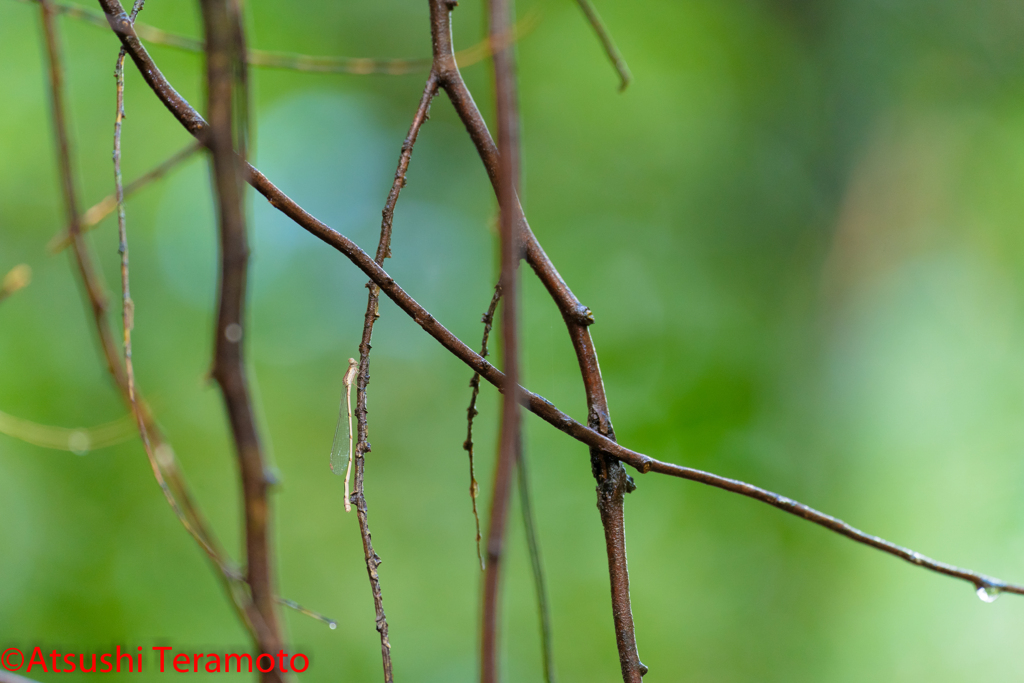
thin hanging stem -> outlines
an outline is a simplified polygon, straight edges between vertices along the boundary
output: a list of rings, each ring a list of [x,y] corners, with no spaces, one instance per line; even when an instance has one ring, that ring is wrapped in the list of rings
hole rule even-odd
[[[474,417],[478,414],[476,407],[480,384],[480,374],[475,372],[470,382],[471,392],[471,398],[467,413],[467,437],[463,445],[468,455],[471,503],[476,529],[476,548],[481,570],[485,570],[486,564],[481,548],[482,535],[477,503],[479,486],[475,476],[475,456],[473,436]],[[495,312],[501,297],[501,286],[500,281],[496,286],[489,306],[481,321],[484,325],[482,337],[480,357],[486,358],[488,354],[488,342],[493,323]]]
[[[387,617],[384,610],[382,592],[378,570],[382,560],[374,550],[368,520],[368,511],[365,493],[365,455],[372,450],[368,438],[368,391],[371,344],[374,325],[379,315],[379,288],[375,281],[367,282],[368,298],[361,341],[359,348],[360,356],[357,384],[356,417],[358,436],[355,452],[355,491],[351,499],[356,506],[366,565],[376,612],[375,624],[380,636],[383,673],[385,683],[394,683]],[[391,254],[391,240],[395,208],[401,191],[406,183],[406,175],[421,126],[428,120],[431,103],[437,92],[437,80],[432,70],[427,80],[417,109],[402,147],[392,185],[382,212],[382,221],[374,265],[379,268]]]
[[[539,622],[541,637],[542,660],[545,679],[545,683],[554,683],[556,679],[553,652],[553,640],[550,611],[539,543],[531,500],[529,479],[525,453],[521,452],[517,464],[518,486],[520,497],[520,503],[537,599]]]

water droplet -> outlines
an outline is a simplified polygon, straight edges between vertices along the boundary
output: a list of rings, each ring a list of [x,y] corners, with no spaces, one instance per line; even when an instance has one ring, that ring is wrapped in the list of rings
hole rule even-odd
[[[225,329],[224,335],[229,342],[237,343],[242,339],[243,333],[243,327],[237,323],[230,323]]]
[[[328,622],[329,628],[334,631],[337,627],[337,623],[335,621],[332,621]]]
[[[993,586],[986,586],[985,585],[978,587],[976,592],[979,599],[986,603],[992,603],[996,601],[1001,592],[1000,588]]]
[[[84,455],[90,450],[90,439],[88,434],[81,430],[73,430],[68,437],[68,448],[77,455]]]

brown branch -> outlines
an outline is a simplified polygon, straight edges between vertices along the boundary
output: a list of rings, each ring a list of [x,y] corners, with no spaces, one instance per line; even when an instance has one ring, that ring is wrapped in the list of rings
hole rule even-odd
[[[129,273],[129,259],[124,202],[124,191],[121,169],[121,132],[124,115],[124,87],[123,68],[125,51],[122,47],[115,66],[116,96],[115,127],[113,153],[116,204],[118,219],[119,253],[121,257],[122,312],[124,364],[128,398],[151,470],[166,500],[184,527],[207,552],[215,562],[221,562],[218,554],[195,528],[180,507],[164,477],[154,448],[150,439],[145,417],[137,399],[132,354],[131,332],[134,326],[134,304],[130,296]],[[145,0],[135,0],[130,21],[141,10]],[[221,572],[225,573],[227,567],[221,566]]]
[[[529,481],[525,454],[521,452],[517,462],[517,482],[519,487],[520,503],[538,604],[545,683],[551,683],[555,680],[550,615],[535,523],[531,502]],[[476,406],[480,383],[480,374],[474,373],[471,383],[471,399],[467,412],[467,438],[463,445],[469,456],[472,506],[477,530],[476,543],[481,569],[486,568],[480,550],[481,535],[476,503],[477,487],[474,470],[474,446],[472,433],[474,418],[478,413]],[[486,312],[481,319],[484,325],[480,355],[485,358],[488,353],[488,341],[496,308],[501,296],[501,286],[499,281]]]
[[[471,398],[467,413],[467,437],[463,445],[468,454],[471,502],[476,529],[476,548],[481,570],[485,569],[486,565],[481,549],[481,532],[480,521],[477,507],[478,485],[475,475],[473,431],[474,418],[478,413],[476,406],[480,385],[480,374],[475,372],[470,382],[471,392]],[[488,354],[488,342],[496,309],[501,297],[501,282],[496,287],[488,308],[481,321],[484,325],[482,337],[480,357],[485,358]]]
[[[578,4],[598,37],[607,56],[620,77],[620,92],[624,91],[633,79],[628,67],[604,23],[590,0],[577,0]]]
[[[497,175],[497,191],[500,210],[499,223],[501,261],[502,319],[502,360],[505,373],[498,453],[495,467],[487,541],[482,606],[480,683],[495,683],[498,679],[498,639],[501,575],[505,530],[514,469],[522,451],[520,407],[517,394],[519,387],[518,284],[520,249],[515,218],[511,208],[518,191],[520,168],[519,126],[515,55],[509,46],[497,47],[498,38],[507,30],[514,10],[509,0],[489,0],[489,31],[492,41],[499,148],[501,152]],[[447,2],[446,14],[455,3]]]
[[[706,484],[761,501],[841,534],[855,541],[878,549],[927,569],[968,581],[978,588],[987,587],[1024,595],[1024,586],[1008,583],[1000,579],[932,560],[920,554],[858,530],[842,521],[784,497],[753,485],[699,470],[662,462],[622,446],[598,431],[576,421],[545,399],[520,387],[520,399],[526,408],[556,428],[579,441],[645,473],[653,471]],[[500,390],[504,383],[504,375],[444,327],[356,244],[307,212],[249,164],[247,168],[249,183],[283,213],[308,232],[341,253],[368,276],[378,287],[425,331],[456,357]],[[205,128],[207,123],[169,84],[135,36],[120,6],[113,0],[98,0],[107,11],[111,25],[157,96],[186,129],[198,136]],[[527,235],[525,240],[528,260],[549,291],[561,281],[556,272],[547,270]],[[567,291],[557,301],[564,314],[580,322],[590,319],[590,312]],[[444,15],[432,15],[433,26],[446,30],[448,17]],[[584,380],[594,380],[591,372]]]
[[[352,500],[356,505],[366,564],[376,612],[376,628],[380,634],[382,662],[385,683],[392,683],[393,677],[387,619],[384,610],[379,576],[377,570],[381,562],[373,547],[368,521],[364,482],[365,454],[372,450],[368,440],[367,389],[369,382],[369,360],[373,327],[378,316],[379,287],[372,281],[366,284],[369,291],[361,342],[359,347],[360,357],[357,384],[357,402],[356,411],[358,440],[355,452],[356,481]],[[374,263],[379,266],[391,255],[391,240],[394,211],[400,193],[406,182],[405,177],[419,130],[429,117],[430,104],[437,92],[437,78],[431,70],[408,133],[403,143],[393,182],[383,210],[380,236]]]
[[[125,199],[153,182],[160,179],[176,166],[189,158],[203,146],[197,142],[192,142],[161,163],[126,185],[123,190]],[[83,233],[96,227],[102,219],[117,209],[117,194],[110,194],[85,211],[81,218],[80,229]],[[73,243],[69,230],[65,230],[52,237],[46,248],[51,253],[58,253]]]
[[[211,153],[220,238],[220,282],[212,375],[221,388],[236,450],[241,474],[246,536],[247,578],[254,606],[264,628],[258,630],[258,645],[262,653],[275,656],[282,646],[273,585],[273,565],[269,526],[270,516],[264,460],[249,396],[243,356],[243,339],[248,250],[243,203],[241,164],[234,150],[235,83],[241,50],[238,40],[242,29],[236,25],[239,19],[227,0],[201,0],[207,59],[206,75],[210,123],[205,142]],[[261,675],[263,682],[282,681],[281,674],[275,670]]]
[[[502,156],[491,138],[485,122],[465,84],[453,59],[442,61],[447,67],[442,73],[442,84],[477,148],[501,204],[513,215],[519,237],[524,243],[527,260],[561,310],[578,359],[588,401],[588,426],[615,441],[595,347],[587,328],[593,321],[592,314],[572,293],[530,230],[517,195],[503,196],[501,178]],[[611,588],[613,618],[623,679],[627,683],[638,683],[648,669],[639,660],[630,603],[623,516],[624,495],[636,488],[616,458],[603,449],[591,447],[591,467],[597,482],[598,507],[605,532]],[[435,55],[451,55],[450,7],[441,0],[431,0]]]
[[[184,527],[218,568],[218,578],[247,628],[253,630],[246,616],[246,607],[232,579],[232,569],[224,559],[197,508],[175,460],[173,449],[163,440],[148,408],[137,392],[130,392],[127,372],[120,362],[118,353],[107,319],[107,302],[95,258],[82,235],[64,103],[63,70],[53,18],[55,12],[49,0],[40,0],[49,66],[51,101],[63,193],[74,257],[92,313],[102,352],[109,371],[128,407],[142,415],[152,448],[147,454],[151,467],[155,464],[154,475],[166,498],[168,493],[168,481],[174,490],[168,501]],[[130,26],[132,20],[125,14],[124,19]]]
[[[113,150],[116,201],[118,218],[119,252],[121,259],[122,309],[124,364],[128,397],[132,413],[135,417],[146,455],[156,480],[168,503],[186,529],[203,545],[205,541],[192,526],[179,506],[164,478],[149,436],[145,420],[136,396],[132,355],[131,332],[134,326],[134,304],[130,296],[129,275],[129,260],[124,203],[124,192],[121,169],[121,132],[124,115],[124,85],[123,70],[125,50],[122,46],[115,65],[116,96],[115,127]],[[130,19],[134,20],[146,0],[135,0]]]

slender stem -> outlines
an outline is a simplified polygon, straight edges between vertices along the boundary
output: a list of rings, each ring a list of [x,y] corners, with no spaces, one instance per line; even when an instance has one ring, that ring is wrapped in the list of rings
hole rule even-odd
[[[632,79],[632,75],[625,61],[617,47],[608,30],[598,13],[591,0],[577,0],[578,4],[598,37],[607,56],[620,77],[620,92],[625,91]]]
[[[519,237],[525,245],[526,258],[561,311],[576,353],[586,391],[588,406],[588,427],[614,440],[614,434],[596,350],[587,328],[594,321],[590,310],[575,297],[547,256],[529,227],[517,195],[503,197],[501,178],[503,158],[491,137],[486,125],[453,60],[447,60],[442,84],[477,148],[501,204],[513,215]],[[624,495],[635,488],[616,457],[606,450],[591,447],[591,468],[597,482],[598,506],[605,534],[609,569],[613,619],[623,679],[627,683],[638,683],[648,668],[639,661],[629,595],[629,583],[624,531]],[[439,0],[432,0],[435,55],[451,53],[450,10]],[[444,20],[438,18],[443,12]]]
[[[481,664],[480,679],[482,683],[495,683],[498,679],[498,655],[501,572],[504,547],[504,536],[514,469],[522,450],[520,408],[517,394],[519,381],[518,296],[518,268],[520,253],[515,217],[511,207],[517,194],[519,182],[519,128],[515,55],[510,46],[497,47],[497,38],[507,30],[514,12],[511,0],[489,0],[489,32],[492,41],[499,148],[501,152],[497,175],[498,183],[497,191],[500,210],[499,227],[501,251],[502,326],[502,360],[505,373],[499,450],[495,470],[486,551],[486,561],[482,602]]]
[[[242,622],[251,632],[254,628],[247,614],[247,597],[239,591],[232,576],[233,570],[224,558],[199,511],[195,506],[186,481],[177,465],[173,449],[163,439],[148,408],[135,387],[130,390],[127,371],[122,364],[107,318],[107,299],[94,255],[83,237],[65,113],[63,75],[59,45],[53,19],[55,11],[50,0],[40,0],[49,66],[49,77],[54,125],[57,139],[58,159],[73,255],[90,307],[106,365],[125,402],[134,415],[141,415],[145,425],[144,446],[147,438],[151,446],[146,452],[154,477],[182,525],[209,557],[217,569],[218,579],[239,615]],[[123,21],[130,27],[133,20],[122,11]]]
[[[125,185],[123,189],[123,196],[126,198],[153,182],[160,179],[175,167],[192,156],[197,151],[203,147],[200,143],[194,141],[138,178]],[[118,201],[116,193],[105,197],[84,212],[81,218],[80,225],[81,232],[85,232],[97,226],[101,220],[117,209]],[[69,230],[66,229],[51,239],[47,246],[49,253],[58,253],[73,243]]]
[[[525,453],[521,453],[517,462],[518,488],[520,496],[520,504],[526,536],[538,605],[538,615],[540,624],[542,659],[545,679],[545,683],[554,683],[556,678],[553,654],[553,642],[550,612],[546,586],[541,558],[540,547],[531,500],[528,471]]]
[[[478,483],[475,476],[473,429],[474,419],[478,412],[476,408],[480,385],[480,374],[475,372],[470,382],[471,392],[471,398],[467,413],[467,437],[463,445],[468,454],[471,502],[476,529],[476,548],[481,570],[485,570],[486,564],[481,549],[482,535],[477,505],[478,489]],[[488,308],[482,319],[484,326],[482,337],[480,357],[486,358],[488,354],[488,342],[497,306],[501,298],[501,282],[496,287]]]
[[[128,441],[137,431],[134,415],[126,415],[115,421],[93,427],[67,428],[41,424],[13,416],[0,411],[0,433],[39,447],[81,453],[111,446]]]
[[[573,419],[546,399],[521,387],[519,397],[525,408],[569,436],[645,473],[653,471],[706,484],[761,501],[841,534],[857,542],[876,548],[927,569],[967,581],[978,587],[993,587],[1024,596],[1024,586],[1011,584],[996,578],[936,561],[875,536],[868,535],[835,518],[779,495],[747,483],[703,471],[663,462],[622,446],[600,432]],[[398,306],[426,332],[471,369],[500,390],[504,387],[504,375],[442,325],[356,244],[306,211],[255,168],[247,165],[248,182],[275,207],[308,232],[341,253],[365,274]],[[154,92],[184,127],[195,135],[202,134],[208,124],[171,86],[135,36],[117,0],[98,0],[107,11],[110,23]],[[525,233],[527,259],[550,292],[560,279],[556,271],[548,270],[535,249]],[[584,321],[591,317],[587,307],[572,305],[571,291],[557,300],[564,316]],[[431,12],[437,48],[436,29],[444,30],[448,26],[447,4],[443,12]],[[595,373],[588,373],[584,381],[594,381]],[[442,56],[436,63],[446,63],[449,59]],[[574,345],[579,343],[574,335]]]
[[[366,564],[376,611],[376,627],[380,635],[383,672],[385,683],[392,683],[393,676],[387,618],[384,609],[378,569],[382,559],[374,552],[369,526],[364,484],[365,454],[372,450],[368,440],[367,389],[370,379],[369,369],[372,334],[375,322],[378,317],[379,287],[372,281],[366,285],[369,291],[361,342],[359,347],[360,357],[357,385],[357,403],[356,410],[358,437],[355,453],[356,471],[355,492],[351,498],[356,505]],[[432,71],[427,79],[421,99],[401,149],[395,176],[383,210],[380,235],[374,263],[379,266],[391,255],[391,239],[395,206],[406,181],[405,177],[420,129],[429,117],[430,104],[437,92],[437,79]]]
[[[239,17],[227,0],[201,0],[207,59],[206,75],[210,123],[205,142],[211,152],[220,237],[220,283],[212,375],[221,387],[238,459],[242,485],[246,537],[247,577],[253,604],[264,628],[259,629],[258,645],[262,653],[275,657],[282,646],[273,585],[273,563],[269,524],[270,512],[265,464],[248,389],[243,353],[244,314],[248,258],[249,254],[243,205],[242,166],[234,150],[235,83],[241,50],[238,39],[242,29],[238,25]],[[276,669],[260,676],[264,682],[281,681],[283,676]]]

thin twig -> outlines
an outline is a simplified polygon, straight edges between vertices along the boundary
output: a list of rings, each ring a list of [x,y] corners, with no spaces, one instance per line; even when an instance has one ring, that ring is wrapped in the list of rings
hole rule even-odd
[[[126,371],[120,360],[107,318],[107,301],[94,256],[82,236],[64,102],[63,72],[59,46],[53,20],[54,10],[49,0],[40,0],[49,66],[49,77],[54,125],[57,141],[58,159],[65,207],[73,249],[73,254],[93,316],[101,347],[108,369],[130,409],[137,407],[144,418],[148,435],[157,435],[152,450],[146,453],[157,482],[182,525],[217,566],[224,588],[241,613],[236,591],[227,577],[229,568],[213,542],[192,502],[187,486],[176,465],[172,448],[161,440],[151,416],[136,392],[133,402]],[[171,475],[187,512],[187,516],[169,489],[161,469]],[[125,14],[124,19],[130,26],[132,20]]]
[[[194,527],[179,505],[164,477],[153,445],[150,439],[145,417],[137,399],[132,356],[131,333],[134,326],[134,304],[130,296],[129,275],[129,261],[124,204],[124,192],[121,170],[121,131],[124,114],[124,89],[123,66],[126,50],[122,47],[118,56],[115,68],[116,94],[115,127],[113,153],[116,204],[118,217],[119,251],[121,258],[122,310],[124,365],[128,398],[151,470],[166,500],[184,527],[204,548],[214,561],[221,565],[221,573],[225,573],[225,568],[217,553]],[[135,0],[129,20],[133,21],[144,4],[145,0]],[[81,241],[80,235],[74,236]]]
[[[54,9],[48,0],[40,0],[50,71],[49,75],[55,132],[58,143],[58,158],[72,250],[92,313],[106,365],[128,408],[140,415],[151,447],[147,454],[155,478],[171,507],[185,529],[207,555],[217,570],[216,575],[244,626],[255,638],[264,627],[245,592],[247,586],[237,572],[225,558],[195,503],[186,481],[177,464],[173,449],[163,438],[147,406],[136,387],[129,391],[128,374],[120,359],[107,319],[107,301],[95,258],[82,235],[82,227],[77,209],[77,199],[64,106],[63,72],[55,28],[53,24]],[[68,436],[69,447],[84,444],[81,435],[72,434]],[[130,24],[131,20],[126,14],[123,19]],[[24,421],[16,426],[25,427]]]
[[[859,531],[842,521],[750,484],[694,469],[662,462],[622,446],[600,432],[573,419],[545,398],[520,387],[519,397],[525,408],[564,433],[585,444],[644,473],[654,471],[706,484],[756,499],[835,531],[857,542],[871,546],[925,568],[968,581],[978,587],[989,586],[1024,595],[1024,587],[982,574],[934,561],[912,551]],[[308,232],[341,253],[365,274],[398,306],[426,332],[471,369],[500,390],[504,385],[504,375],[449,331],[418,303],[364,251],[353,242],[306,211],[250,164],[247,168],[249,183],[275,207]],[[127,18],[114,0],[98,0],[108,12],[111,24],[154,92],[184,127],[194,135],[202,134],[208,124],[171,86],[123,19]],[[544,270],[537,256],[531,257],[531,249],[537,249],[525,235],[527,258],[550,292],[561,281],[557,273]],[[563,298],[557,302],[564,315],[587,321],[590,316],[589,310],[581,304],[573,307]],[[447,24],[447,16],[439,18],[442,27]]]
[[[530,487],[524,453],[520,453],[517,463],[517,470],[521,509],[537,597],[541,631],[542,655],[546,683],[551,683],[555,680],[549,610],[535,522],[531,505]],[[475,372],[470,383],[472,389],[470,405],[467,410],[467,438],[463,445],[469,456],[470,486],[473,510],[477,531],[476,541],[478,557],[482,571],[485,566],[480,547],[481,541],[479,520],[476,503],[477,487],[474,470],[474,446],[472,432],[474,419],[477,414],[476,403],[479,393],[480,375]],[[500,282],[496,287],[487,311],[482,318],[484,325],[480,357],[488,356],[488,341],[496,308],[501,296],[501,287]]]
[[[311,618],[326,624],[332,630],[337,629],[337,621],[324,615],[304,607],[298,603],[278,596],[276,599],[278,603]]]
[[[471,392],[471,398],[467,413],[467,437],[463,445],[468,454],[471,502],[476,529],[476,548],[479,562],[482,572],[486,566],[481,547],[482,535],[477,505],[478,489],[478,483],[475,476],[473,429],[474,419],[478,412],[476,408],[480,385],[480,374],[475,372],[470,382]],[[482,337],[480,357],[486,358],[488,354],[488,342],[496,309],[501,296],[501,286],[500,281],[496,286],[489,306],[481,321],[484,325]]]
[[[194,141],[139,177],[125,185],[123,191],[124,199],[153,182],[160,179],[176,166],[188,159],[197,151],[203,147],[200,143]],[[92,229],[105,217],[117,209],[117,197],[116,193],[107,196],[85,211],[81,218],[80,229],[83,233]],[[47,250],[51,253],[58,253],[72,244],[72,239],[69,231],[66,229],[53,237],[47,245]]]
[[[360,355],[356,411],[358,438],[355,452],[356,470],[355,492],[352,497],[356,505],[366,564],[376,611],[376,628],[380,634],[382,662],[385,683],[392,683],[393,676],[387,618],[384,609],[378,569],[382,559],[374,552],[369,526],[364,482],[365,454],[371,451],[368,435],[368,423],[367,388],[370,380],[369,365],[373,327],[379,315],[379,287],[372,281],[366,284],[369,292],[360,347]],[[395,206],[406,181],[406,175],[419,131],[429,117],[430,105],[437,91],[437,80],[432,71],[428,78],[419,104],[402,147],[392,186],[383,209],[380,235],[374,263],[379,267],[391,254],[391,239]]]
[[[553,639],[550,612],[539,542],[531,500],[529,478],[525,452],[522,452],[517,462],[518,488],[520,496],[520,505],[522,514],[538,605],[538,613],[541,637],[541,646],[545,683],[553,683],[556,679],[553,652]]]
[[[206,43],[207,64],[206,75],[210,124],[205,142],[211,153],[220,238],[220,283],[212,375],[221,388],[236,450],[241,474],[246,537],[247,577],[253,604],[264,628],[258,628],[258,646],[262,653],[275,656],[282,646],[273,582],[273,564],[269,525],[270,515],[264,459],[248,390],[243,355],[244,312],[248,255],[241,177],[241,163],[234,149],[235,82],[240,55],[238,15],[232,11],[228,0],[202,0],[201,4]],[[282,681],[282,674],[276,670],[260,675],[265,683]]]
[[[131,438],[136,430],[134,417],[127,415],[115,421],[89,428],[67,428],[40,424],[0,412],[0,433],[36,446],[51,449],[69,451],[79,454],[123,443]]]
[[[577,0],[578,4],[598,37],[606,54],[620,77],[620,92],[625,91],[632,79],[632,75],[624,59],[618,49],[607,28],[590,0]]]
[[[497,46],[498,37],[507,31],[514,15],[513,0],[489,0],[489,31],[492,41],[498,135],[500,154],[497,191],[500,211],[499,224],[501,262],[502,318],[502,359],[505,376],[498,452],[493,481],[493,489],[487,539],[482,606],[480,683],[497,683],[501,568],[504,550],[504,537],[514,469],[522,451],[520,406],[517,394],[519,387],[518,285],[520,250],[516,219],[512,207],[518,192],[520,169],[520,151],[516,64],[514,50],[509,46]]]

